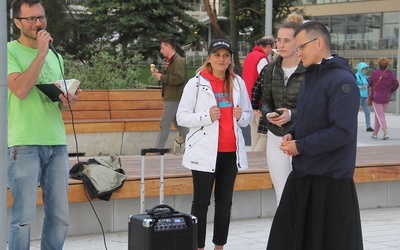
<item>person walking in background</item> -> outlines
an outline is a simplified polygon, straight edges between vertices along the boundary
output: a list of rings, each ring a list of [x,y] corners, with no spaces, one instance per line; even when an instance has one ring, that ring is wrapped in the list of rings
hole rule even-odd
[[[371,126],[370,119],[370,107],[369,107],[367,102],[368,96],[368,79],[366,75],[366,74],[368,70],[368,65],[364,62],[360,62],[357,67],[356,79],[360,93],[360,104],[363,109],[365,115],[366,129],[367,132],[372,132],[374,131]]]
[[[266,146],[268,168],[275,190],[278,206],[287,177],[292,170],[291,161],[291,157],[281,151],[279,147],[281,143],[282,137],[295,121],[297,114],[297,97],[299,88],[304,76],[305,70],[300,59],[295,52],[296,47],[294,37],[295,30],[303,23],[303,16],[293,13],[288,17],[286,22],[279,28],[277,38],[277,47],[280,54],[277,59],[270,63],[266,68],[266,72],[264,75],[264,88],[262,98],[262,107],[261,109],[263,117],[267,119],[268,133],[267,148]]]
[[[44,211],[44,218],[42,228],[40,249],[45,250],[62,249],[68,229],[69,206],[68,201],[68,187],[69,165],[65,129],[61,114],[66,109],[77,102],[79,96],[68,93],[59,95],[60,101],[54,103],[34,85],[39,84],[51,84],[58,80],[63,79],[63,62],[61,56],[49,51],[49,43],[54,42],[51,34],[46,30],[47,18],[44,7],[40,0],[16,0],[12,2],[12,7],[15,26],[20,30],[19,39],[7,43],[8,73],[8,182],[13,200],[10,221],[9,250],[25,250],[30,249],[30,229],[36,218],[36,201],[39,182],[41,188]]]
[[[278,207],[272,224],[267,247],[268,250],[286,249],[309,250],[336,250],[340,249],[353,250],[363,250],[363,245],[360,214],[355,184],[353,179],[356,161],[358,117],[359,107],[359,92],[354,75],[349,66],[348,60],[335,55],[331,55],[331,40],[329,31],[324,25],[316,21],[309,21],[300,26],[294,34],[297,53],[306,68],[304,79],[300,87],[297,100],[297,120],[282,138],[281,150],[291,156],[293,169],[287,179],[280,203]]]
[[[166,38],[161,43],[160,50],[161,54],[165,57],[166,63],[164,71],[161,73],[156,69],[152,69],[152,73],[158,81],[160,81],[162,85],[162,95],[164,103],[160,126],[160,131],[157,138],[155,148],[160,149],[164,149],[167,140],[170,133],[171,122],[172,122],[184,141],[185,140],[188,129],[177,124],[176,117],[176,113],[182,93],[184,87],[186,82],[186,67],[184,59],[176,52],[176,41],[172,38]]]
[[[217,39],[210,42],[207,59],[195,76],[188,81],[178,108],[177,115],[178,124],[189,128],[182,165],[192,171],[194,193],[192,203],[191,214],[197,217],[198,221],[198,249],[204,249],[206,236],[207,214],[213,188],[214,187],[215,206],[213,243],[215,244],[215,249],[222,249],[227,242],[231,213],[234,184],[238,170],[242,170],[248,167],[245,143],[241,128],[246,126],[250,123],[253,113],[244,82],[240,76],[234,74],[232,62],[232,56],[233,52],[231,44],[225,39]]]
[[[273,54],[273,50],[275,47],[275,38],[271,35],[267,35],[260,39],[257,43],[245,58],[243,62],[242,77],[245,82],[247,90],[250,100],[252,100],[252,89],[261,71],[269,62],[269,55]],[[254,116],[250,124],[251,140],[251,151],[264,151],[266,146],[266,142],[267,138],[265,133],[259,133],[258,129],[261,113],[258,106],[254,110]]]
[[[378,69],[372,71],[368,80],[368,86],[371,91],[372,105],[374,109],[375,114],[374,129],[373,133],[372,138],[377,139],[379,130],[382,129],[384,133],[382,140],[385,140],[389,138],[387,130],[387,125],[385,116],[385,112],[391,97],[391,94],[396,91],[399,86],[399,83],[394,73],[387,68],[389,63],[389,59],[385,57],[378,58]]]

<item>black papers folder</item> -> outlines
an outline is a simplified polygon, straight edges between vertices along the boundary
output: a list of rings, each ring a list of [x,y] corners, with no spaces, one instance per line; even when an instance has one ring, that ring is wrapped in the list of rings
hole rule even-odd
[[[65,87],[64,81],[60,80],[59,79],[56,83],[42,84],[37,84],[36,86],[54,102],[61,101],[59,98],[59,95],[66,92]],[[74,79],[70,79],[65,81],[69,93],[74,94],[77,90],[81,81]],[[55,85],[57,84],[62,87],[61,88],[61,89]]]
[[[43,93],[47,95],[49,99],[55,102],[61,101],[59,97],[59,95],[63,93],[63,91],[54,84],[52,83],[48,84],[37,84],[36,87],[40,89]]]

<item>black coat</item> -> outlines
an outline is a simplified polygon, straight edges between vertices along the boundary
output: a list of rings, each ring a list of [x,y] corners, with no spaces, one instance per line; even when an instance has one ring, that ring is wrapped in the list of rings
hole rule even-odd
[[[351,70],[346,59],[336,56],[329,60],[323,59],[321,64],[311,65],[307,70],[298,94],[297,119],[288,132],[291,134],[296,141],[297,148],[300,154],[292,158],[292,167],[301,175],[322,175],[337,178],[352,178],[354,173],[356,156],[358,117],[360,98],[359,90],[354,75]]]

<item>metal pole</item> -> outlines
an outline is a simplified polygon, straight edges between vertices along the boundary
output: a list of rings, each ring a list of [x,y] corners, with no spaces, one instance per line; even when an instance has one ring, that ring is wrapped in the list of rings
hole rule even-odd
[[[12,38],[13,32],[13,25],[11,22],[9,27],[10,31],[10,35]],[[13,13],[12,8],[10,8],[9,15],[11,20],[13,20]]]
[[[7,22],[6,15],[0,15],[0,174],[0,242],[0,249],[6,249],[6,245],[7,241],[6,239],[7,231],[7,139],[7,126],[8,122],[7,111],[7,95],[8,93],[7,80]],[[6,1],[1,1],[0,6],[0,13],[7,13],[6,6]]]
[[[265,35],[273,34],[272,33],[272,22],[273,16],[272,18],[273,8],[273,0],[265,0]]]
[[[400,57],[400,34],[398,34],[398,43],[397,50],[398,48],[397,61],[397,79],[400,80],[400,65],[399,61]],[[396,104],[395,110],[395,114],[398,115],[400,114],[400,88],[398,88],[396,94],[396,99],[395,106]],[[399,16],[399,31],[400,29],[400,14]]]

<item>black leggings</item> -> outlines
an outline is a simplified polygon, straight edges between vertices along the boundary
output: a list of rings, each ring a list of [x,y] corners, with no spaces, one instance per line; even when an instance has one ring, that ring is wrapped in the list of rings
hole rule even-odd
[[[214,228],[213,243],[217,245],[225,245],[227,241],[230,220],[234,185],[237,173],[238,172],[236,162],[236,153],[234,152],[225,153],[219,152],[217,156],[216,167],[215,173],[204,172],[192,170],[194,193],[191,211],[192,215],[196,216],[198,220],[198,248],[205,248],[206,229],[208,206],[209,206],[213,187],[215,182],[215,188],[214,192],[215,200]]]

